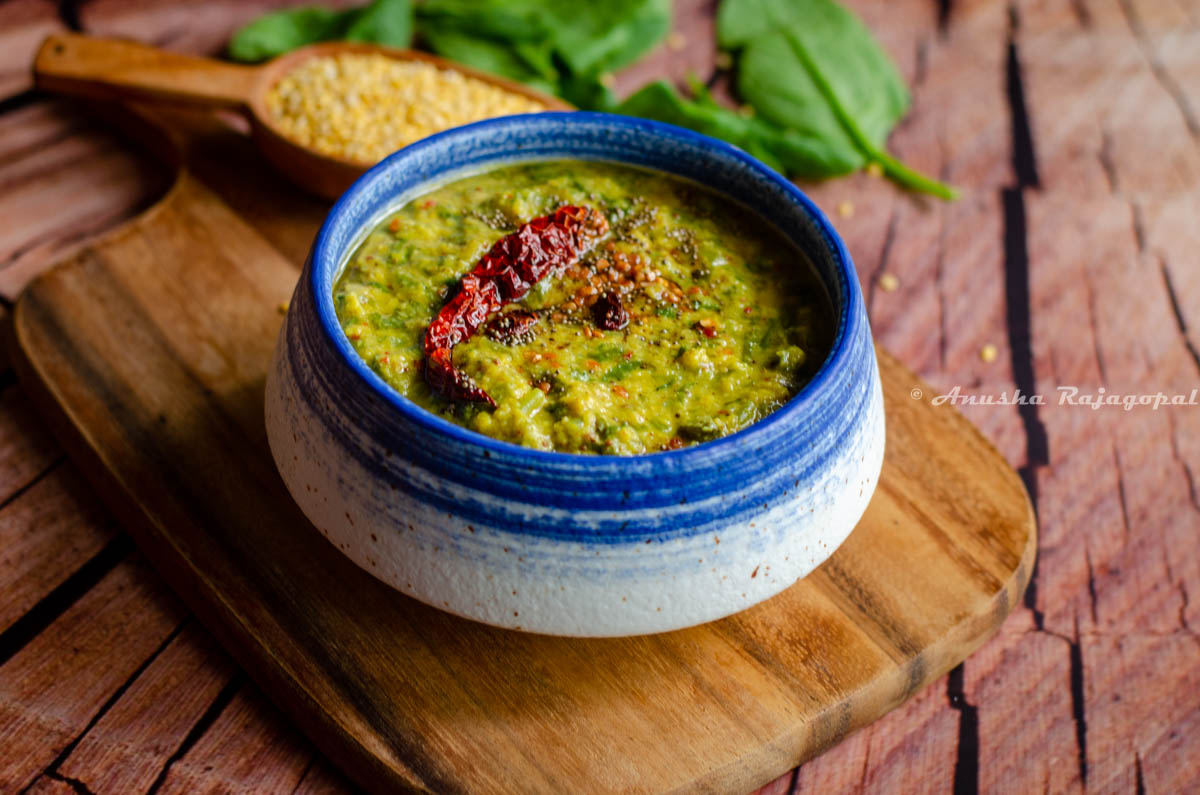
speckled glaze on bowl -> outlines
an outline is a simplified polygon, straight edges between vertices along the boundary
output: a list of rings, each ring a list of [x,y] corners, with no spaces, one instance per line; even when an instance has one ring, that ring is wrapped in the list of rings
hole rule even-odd
[[[634,635],[686,627],[732,614],[784,590],[832,554],[858,521],[876,485],[885,444],[880,380],[864,307],[850,257],[826,218],[801,192],[770,169],[730,145],[671,126],[627,117],[578,112],[528,115],[489,120],[442,133],[403,149],[368,172],[334,206],[317,237],[281,331],[266,389],[266,423],[272,454],[291,494],[314,525],[359,566],[408,595],[455,614],[511,629],[575,636]],[[503,163],[546,158],[605,160],[653,168],[697,181],[750,207],[775,225],[811,257],[834,300],[838,324],[833,350],[817,376],[781,410],[737,434],[686,449],[632,457],[548,453],[494,440],[435,417],[394,391],[357,356],[336,320],[332,283],[353,246],[388,210],[442,182]]]

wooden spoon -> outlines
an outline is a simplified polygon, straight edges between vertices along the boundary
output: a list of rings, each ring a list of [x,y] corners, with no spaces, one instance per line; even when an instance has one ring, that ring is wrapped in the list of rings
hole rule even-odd
[[[41,89],[97,99],[148,101],[237,110],[248,117],[257,148],[276,169],[301,187],[325,198],[336,198],[372,164],[324,154],[287,138],[274,124],[265,102],[269,90],[282,76],[308,58],[346,53],[376,53],[400,60],[419,61],[458,72],[540,102],[553,111],[572,109],[564,102],[511,81],[500,78],[423,53],[352,42],[331,42],[306,46],[259,66],[246,66],[165,51],[137,43],[71,34],[49,35],[37,53],[34,64],[35,83]]]

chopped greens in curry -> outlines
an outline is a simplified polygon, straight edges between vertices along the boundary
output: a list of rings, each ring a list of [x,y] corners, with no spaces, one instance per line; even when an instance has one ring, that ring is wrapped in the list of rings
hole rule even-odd
[[[371,231],[346,264],[333,290],[337,316],[354,349],[387,383],[424,408],[488,436],[544,450],[630,455],[677,448],[735,433],[784,405],[817,370],[831,346],[833,319],[828,296],[805,257],[770,226],[745,209],[690,182],[654,172],[606,163],[548,161],[509,166],[456,181],[408,202]]]

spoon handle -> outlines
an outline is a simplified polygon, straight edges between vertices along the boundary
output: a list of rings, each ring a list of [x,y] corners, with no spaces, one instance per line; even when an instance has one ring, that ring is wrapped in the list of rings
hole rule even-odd
[[[164,101],[197,106],[243,109],[249,106],[259,73],[256,67],[229,64],[211,59],[173,53],[129,41],[96,38],[74,34],[54,34],[45,39],[36,56],[34,67],[35,84],[42,89],[99,99]]]

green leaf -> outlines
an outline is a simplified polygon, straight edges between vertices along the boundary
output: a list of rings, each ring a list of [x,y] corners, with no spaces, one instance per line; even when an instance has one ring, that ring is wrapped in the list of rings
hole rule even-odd
[[[358,11],[349,22],[342,37],[347,40],[369,42],[399,48],[408,47],[411,42],[413,31],[413,13],[411,0],[376,0]]]
[[[739,61],[738,89],[743,98],[767,118],[779,124],[800,128],[810,124],[824,128],[841,125],[812,73],[819,71],[832,95],[846,113],[854,118],[861,132],[876,146],[883,146],[890,131],[908,110],[910,103],[908,91],[893,64],[868,31],[853,14],[830,0],[802,0],[798,2],[777,1],[771,5],[787,9],[768,11],[774,29],[745,42],[745,49]],[[764,0],[727,0],[722,9],[735,8],[750,2],[761,4]],[[803,14],[803,24],[787,23],[788,14]]]
[[[319,7],[300,7],[268,13],[254,20],[235,32],[228,46],[228,54],[235,60],[246,62],[257,62],[272,58],[305,45],[330,39],[340,33],[343,17],[342,13]]]
[[[600,76],[631,63],[662,40],[670,28],[671,14],[670,0],[616,0],[567,4],[542,0],[428,0],[417,7],[417,30],[430,48],[443,56],[553,91],[581,107],[603,108],[612,106],[614,98],[600,82]]]
[[[758,118],[750,118],[718,105],[704,91],[694,100],[683,99],[667,82],[659,81],[647,85],[624,101],[614,110],[619,113],[653,119],[685,127],[734,144],[778,170],[803,178],[824,178],[848,173],[862,166],[865,161],[854,146],[843,146],[797,130],[784,129]]]
[[[481,70],[552,91],[555,85],[512,48],[500,41],[464,33],[450,26],[427,24],[420,27],[421,34],[430,49],[442,56]]]
[[[601,79],[599,75],[592,74],[584,76],[568,75],[561,79],[555,92],[558,96],[580,109],[597,111],[612,112],[618,103],[612,91]]]
[[[757,116],[783,127],[792,129],[843,148],[856,149],[855,144],[836,113],[808,72],[800,63],[785,33],[773,32],[752,40],[742,53],[738,63],[737,90],[742,99],[753,107]]]
[[[719,6],[716,22],[717,42],[722,49],[738,49],[764,34],[782,29],[790,29],[804,23],[801,9],[805,0],[724,0]]]
[[[461,34],[504,41],[542,40],[551,32],[546,17],[546,3],[542,0],[426,0],[416,7],[417,27],[423,30],[426,25],[434,26],[443,31],[453,30]]]
[[[856,149],[863,162],[878,162],[886,174],[902,186],[953,199],[953,189],[906,167],[886,151],[886,140],[891,130],[908,110],[912,99],[895,66],[864,25],[853,13],[832,0],[724,0],[718,13],[717,30],[721,47],[742,48],[738,66],[737,86],[742,99],[754,107],[759,117],[782,128],[822,139],[838,152],[848,147]]]
[[[375,0],[367,5],[344,11],[334,11],[323,7],[307,6],[268,13],[252,21],[234,34],[228,48],[229,56],[237,61],[256,62],[269,59],[309,44],[338,39],[367,42],[403,48],[411,43],[413,24],[411,0]]]
[[[553,48],[571,73],[577,75],[611,72],[630,64],[659,43],[669,31],[671,23],[671,5],[669,0],[609,0],[609,2],[558,3],[550,4],[557,21],[553,38]]]

